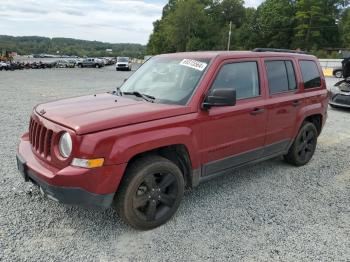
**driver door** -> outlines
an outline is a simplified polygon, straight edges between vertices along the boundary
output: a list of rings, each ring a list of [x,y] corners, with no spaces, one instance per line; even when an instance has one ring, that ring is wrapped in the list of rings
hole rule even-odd
[[[248,59],[243,60],[232,60],[223,63],[218,71],[209,91],[219,88],[236,88],[237,101],[235,106],[222,106],[212,107],[206,111],[202,111],[202,134],[201,149],[202,163],[205,163],[202,168],[202,176],[209,176],[217,174],[233,167],[239,166],[256,159],[262,156],[266,132],[267,113],[265,112],[264,99],[264,95],[262,87],[262,81],[259,76],[262,76],[260,60]]]

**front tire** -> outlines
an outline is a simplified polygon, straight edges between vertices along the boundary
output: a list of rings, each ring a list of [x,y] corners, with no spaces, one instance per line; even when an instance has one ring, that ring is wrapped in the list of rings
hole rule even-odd
[[[314,124],[309,122],[305,122],[302,126],[299,131],[299,132],[294,141],[288,152],[284,157],[287,162],[296,166],[301,166],[307,164],[311,159],[315,151],[317,143],[318,132]]]
[[[115,206],[120,217],[128,224],[137,229],[146,230],[157,227],[167,222],[174,214],[178,208],[184,193],[184,179],[181,171],[174,163],[165,158],[158,156],[150,156],[137,159],[127,171],[115,199]]]
[[[336,78],[341,78],[342,76],[342,71],[336,71],[334,75]]]

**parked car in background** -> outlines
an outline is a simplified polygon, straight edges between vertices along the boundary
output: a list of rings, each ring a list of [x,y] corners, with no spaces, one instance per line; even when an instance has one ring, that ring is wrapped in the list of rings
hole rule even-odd
[[[339,107],[346,108],[350,108],[350,58],[347,58],[342,61],[342,70],[341,72],[344,79],[336,83],[330,90],[330,100],[329,102],[330,106],[335,108]]]
[[[132,68],[130,58],[128,57],[117,57],[116,65],[116,69],[117,71],[120,70],[126,70],[131,71]]]
[[[179,207],[185,188],[193,188],[203,182],[244,166],[282,155],[287,162],[296,166],[303,166],[311,160],[316,149],[317,140],[327,119],[328,97],[324,76],[318,60],[314,56],[292,52],[268,51],[259,49],[253,52],[201,52],[168,54],[156,56],[143,65],[114,92],[76,97],[37,105],[32,111],[27,132],[21,136],[17,156],[18,168],[23,179],[39,186],[42,192],[52,199],[63,203],[95,206],[106,208],[113,206],[124,221],[137,229],[150,229],[162,225],[170,219]]]
[[[109,57],[105,57],[103,58],[106,66],[110,65],[114,65],[116,62],[117,61],[113,58]]]
[[[74,60],[59,60],[55,62],[56,67],[61,68],[74,68],[76,63]]]
[[[0,61],[0,70],[6,70],[7,66],[7,63]]]
[[[342,71],[342,67],[337,67],[333,69],[333,73],[332,73],[334,77],[338,78],[342,78],[343,74]]]
[[[56,67],[56,62],[41,62],[43,61],[35,62],[29,62],[10,61],[6,62],[0,62],[1,63],[0,68],[0,70],[10,70],[10,71],[26,69],[43,69],[52,68]]]
[[[4,70],[14,71],[15,70],[20,70],[24,69],[24,63],[20,62],[9,61],[5,63],[7,65],[4,68]]]
[[[100,68],[104,66],[104,64],[103,60],[96,58],[84,58],[86,59],[78,60],[77,65],[77,66],[82,68],[83,67],[93,67]]]

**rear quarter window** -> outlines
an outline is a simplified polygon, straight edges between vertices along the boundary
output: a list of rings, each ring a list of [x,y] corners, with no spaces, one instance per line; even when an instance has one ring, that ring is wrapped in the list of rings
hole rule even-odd
[[[321,79],[320,74],[318,70],[318,68],[315,62],[313,61],[301,60],[299,62],[305,89],[320,87],[321,85]]]

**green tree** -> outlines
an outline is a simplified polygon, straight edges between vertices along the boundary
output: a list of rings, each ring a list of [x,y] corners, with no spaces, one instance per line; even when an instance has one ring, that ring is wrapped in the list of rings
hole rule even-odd
[[[243,22],[245,15],[244,1],[242,0],[214,0],[211,5],[209,10],[208,11],[213,18],[213,20],[217,23],[221,25],[226,25],[230,22],[232,22],[235,27],[237,28],[241,26]]]
[[[238,30],[237,35],[238,40],[237,38],[238,44],[239,44],[238,49],[252,49],[256,47],[261,47],[265,45],[261,42],[260,43],[259,32],[259,27],[257,23],[257,19],[256,10],[255,8],[246,8],[245,11],[245,17],[244,21],[242,25]]]
[[[105,52],[106,49],[113,49],[113,55],[117,56],[123,53],[128,56],[142,58],[145,54],[146,47],[139,44],[113,44],[94,41],[89,41],[66,38],[51,38],[33,36],[27,37],[15,37],[3,35],[0,35],[0,51],[14,51],[21,55],[36,54],[44,53],[51,54],[56,54],[56,50],[62,55],[95,56],[109,56],[110,54]]]
[[[169,0],[168,4],[164,7],[161,19],[154,22],[154,30],[150,37],[147,48],[151,54],[170,52],[201,50],[223,50],[227,48],[229,24],[232,21],[232,32],[230,49],[251,49],[257,47],[286,48],[301,48],[323,56],[325,52],[318,52],[325,47],[334,47],[349,46],[350,31],[349,27],[349,11],[343,8],[349,4],[349,0],[266,0],[257,8],[244,8],[244,0]]]
[[[202,50],[212,48],[212,44],[213,24],[205,9],[206,5],[209,1],[189,0],[179,0],[175,1],[170,1],[168,5],[165,6],[161,20],[154,23],[154,30],[150,38],[148,45],[148,51],[152,54],[167,52]]]
[[[289,48],[291,43],[291,39],[293,35],[293,31],[294,19],[295,12],[294,1],[288,0],[266,0],[257,8],[256,19],[256,23],[258,27],[257,35],[259,40],[256,42],[260,45],[264,47],[275,48]]]
[[[230,50],[240,48],[239,39],[239,29],[242,25],[245,19],[245,15],[244,0],[214,0],[206,9],[206,11],[210,17],[212,22],[211,26],[212,30],[211,38],[213,43],[212,49],[222,50],[227,48],[229,25],[232,21],[232,30]]]
[[[350,48],[350,8],[346,8],[348,9],[345,9],[341,17],[340,24],[339,23],[341,38],[342,46],[348,48]]]
[[[341,9],[346,2],[342,0],[298,0],[296,3],[296,22],[294,41],[294,46],[297,47],[308,50],[316,49],[323,47],[338,45],[339,41],[339,37],[337,23]]]
[[[166,18],[166,28],[169,33],[166,36],[168,40],[176,49],[176,51],[187,51],[200,50],[210,48],[208,44],[211,35],[210,34],[211,22],[204,9],[205,6],[196,0],[188,0],[186,1],[180,1],[177,3],[177,7],[174,12],[169,14]]]

